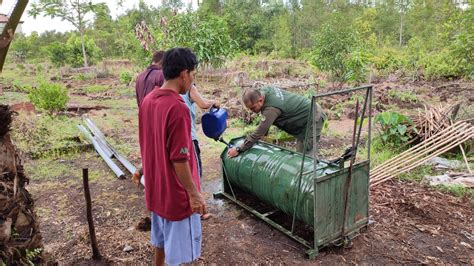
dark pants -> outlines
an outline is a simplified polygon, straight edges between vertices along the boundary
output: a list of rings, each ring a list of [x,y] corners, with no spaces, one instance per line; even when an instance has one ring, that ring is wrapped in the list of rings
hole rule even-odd
[[[200,179],[202,180],[202,164],[200,152],[199,144],[198,140],[193,140],[194,147],[196,160],[198,165],[198,171]]]
[[[308,137],[308,143],[306,149],[306,154],[310,156],[315,157],[315,155],[313,149],[313,132],[312,127],[310,127],[310,131]],[[319,144],[322,129],[325,120],[322,117],[318,123],[317,122],[316,129],[316,140]],[[304,136],[301,138],[297,138],[296,150],[302,153],[304,148]]]

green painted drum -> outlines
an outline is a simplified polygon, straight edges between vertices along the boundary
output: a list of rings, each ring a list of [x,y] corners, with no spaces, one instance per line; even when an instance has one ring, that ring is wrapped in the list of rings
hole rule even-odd
[[[293,215],[298,189],[298,180],[300,173],[303,156],[302,154],[273,145],[265,143],[259,142],[250,149],[233,158],[227,157],[227,147],[221,155],[223,171],[226,176],[229,180],[232,186],[236,186],[254,195],[263,201],[275,207],[289,215]],[[305,157],[303,172],[300,189],[299,203],[296,214],[296,218],[309,225],[314,226],[314,200],[313,157]],[[329,165],[324,162],[319,162],[317,166],[317,177],[323,176],[334,173],[340,170],[338,166]],[[233,146],[242,145],[244,138],[237,138],[230,141]]]

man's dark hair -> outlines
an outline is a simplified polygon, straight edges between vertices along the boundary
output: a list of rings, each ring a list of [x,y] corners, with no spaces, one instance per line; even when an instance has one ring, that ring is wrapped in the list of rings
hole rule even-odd
[[[157,64],[161,64],[165,53],[166,52],[161,50],[159,51],[154,52],[153,57],[152,59],[153,63]]]
[[[257,102],[257,101],[262,95],[262,94],[259,89],[253,88],[249,88],[245,90],[242,96],[242,100],[244,104],[249,103],[253,104]]]
[[[191,71],[195,69],[198,65],[198,61],[195,54],[191,50],[187,48],[172,48],[165,53],[162,65],[163,67],[163,73],[166,80],[170,80],[175,78],[179,76],[182,71],[185,70]]]

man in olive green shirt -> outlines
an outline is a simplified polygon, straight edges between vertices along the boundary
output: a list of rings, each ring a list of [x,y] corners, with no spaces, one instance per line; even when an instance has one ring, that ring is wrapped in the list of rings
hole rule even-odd
[[[302,153],[304,146],[305,131],[311,107],[311,101],[307,98],[281,89],[276,87],[265,87],[260,89],[249,89],[245,91],[242,98],[245,106],[254,112],[262,114],[262,121],[255,132],[250,133],[246,138],[244,142],[241,146],[229,149],[228,154],[231,157],[235,157],[240,153],[250,148],[267,133],[272,124],[292,135],[296,137],[297,141],[297,151]],[[320,106],[316,105],[317,113],[321,113],[320,118],[316,126],[316,141],[319,141],[321,132],[326,116],[322,111]],[[309,133],[306,154],[313,156],[313,144],[312,127]]]

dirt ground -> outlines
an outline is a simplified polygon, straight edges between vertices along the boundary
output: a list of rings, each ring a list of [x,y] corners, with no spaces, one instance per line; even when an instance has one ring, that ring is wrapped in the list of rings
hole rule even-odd
[[[474,264],[474,202],[466,198],[457,198],[417,183],[394,181],[388,182],[370,191],[370,226],[355,239],[351,248],[338,248],[334,247],[323,249],[314,262],[304,257],[305,248],[228,201],[214,200],[211,194],[220,190],[220,169],[218,157],[225,146],[208,139],[199,131],[204,168],[204,193],[211,212],[216,215],[211,219],[203,222],[203,253],[197,264],[243,264],[252,263],[313,264],[344,263],[391,264],[395,263],[438,264]],[[149,241],[149,232],[138,231],[135,227],[142,218],[148,215],[144,205],[144,189],[136,187],[129,179],[118,180],[93,150],[70,155],[49,161],[26,159],[24,163],[27,173],[38,176],[37,169],[44,169],[44,178],[33,179],[28,188],[34,198],[46,250],[61,264],[92,264],[81,175],[81,168],[89,167],[94,220],[99,247],[105,262],[121,264],[140,263],[151,263],[152,251]],[[76,107],[98,105],[105,108],[74,111],[69,115],[86,112],[103,130],[107,137],[129,145],[126,156],[137,166],[140,161],[138,149],[136,108],[133,91],[125,95],[118,96],[107,92],[93,95],[77,92],[78,84],[69,84],[72,91],[71,105]],[[462,100],[472,106],[474,91],[472,83],[461,82],[447,83],[407,83],[384,81],[376,84],[375,100],[379,103],[398,104],[386,99],[383,92],[392,88],[403,91],[413,91],[416,95],[431,102],[454,102]],[[341,120],[330,123],[331,136],[322,138],[324,148],[345,147],[350,139],[350,106],[346,106]],[[207,97],[217,97],[238,116],[239,103],[233,99],[238,95],[234,90],[215,90],[221,85],[209,84],[204,91]],[[232,128],[226,132],[226,139],[241,135],[240,129]],[[343,99],[335,97],[324,104],[327,108]],[[376,111],[382,111],[385,106],[375,106]],[[113,86],[113,82],[102,81],[101,83]],[[415,106],[403,106],[408,111]],[[52,169],[65,169],[58,173]]]
[[[212,193],[220,189],[219,168],[215,144],[207,140],[202,143],[205,176],[204,187],[205,195],[211,211],[215,216],[211,219],[203,222],[203,251],[202,256],[197,263],[237,264],[244,263],[324,264],[329,263],[367,263],[374,264],[401,263],[435,263],[474,264],[474,203],[466,199],[460,199],[417,184],[398,181],[385,184],[371,191],[370,206],[370,216],[373,223],[353,241],[352,248],[325,248],[314,262],[304,257],[305,248],[233,204],[225,201],[212,199]],[[121,263],[143,262],[149,264],[152,258],[149,242],[149,232],[141,232],[134,228],[139,220],[147,215],[144,205],[142,189],[137,188],[128,180],[122,180],[108,177],[103,180],[95,181],[92,186],[93,212],[99,246],[102,254],[108,262]],[[30,190],[35,197],[36,206],[39,210],[41,229],[46,249],[62,264],[81,263],[92,263],[88,237],[82,186],[79,177],[65,177],[54,181],[54,187],[48,187],[48,193],[41,193],[48,184],[37,182],[31,185]],[[101,163],[94,155],[81,162],[91,168],[102,168]],[[64,162],[79,170],[76,157]],[[134,248],[129,253],[122,250],[127,246]],[[47,216],[43,210],[48,210]]]

